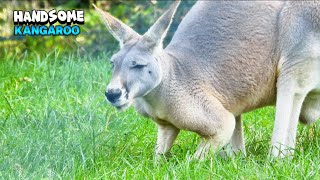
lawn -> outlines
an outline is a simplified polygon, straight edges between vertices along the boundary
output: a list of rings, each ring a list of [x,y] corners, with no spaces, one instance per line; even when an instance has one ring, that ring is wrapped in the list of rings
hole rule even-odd
[[[106,102],[104,95],[105,88],[110,76],[109,53],[96,58],[62,55],[54,51],[44,58],[20,59],[13,58],[0,60],[0,179],[112,179],[292,179],[320,179],[320,128],[318,123],[308,127],[300,125],[297,140],[297,148],[294,157],[277,160],[271,160],[267,158],[274,117],[274,108],[270,107],[262,109],[243,115],[244,122],[247,156],[238,155],[234,158],[223,158],[217,155],[200,162],[191,159],[191,155],[195,152],[199,139],[196,134],[184,131],[179,135],[172,150],[172,157],[168,160],[160,159],[159,163],[154,163],[154,147],[156,140],[156,127],[154,123],[136,113],[132,108],[124,112],[118,112]]]

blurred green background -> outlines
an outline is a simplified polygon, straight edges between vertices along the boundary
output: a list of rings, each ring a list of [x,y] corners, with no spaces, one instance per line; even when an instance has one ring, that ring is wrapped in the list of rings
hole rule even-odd
[[[5,1],[0,3],[0,59],[4,58],[7,59],[13,58],[18,59],[25,59],[37,57],[41,59],[47,54],[55,50],[62,54],[67,53],[75,53],[78,55],[86,55],[95,56],[101,53],[113,51],[118,48],[118,44],[112,36],[108,33],[106,28],[91,4],[94,3],[100,8],[107,11],[127,24],[142,35],[156,20],[166,9],[173,1],[158,1],[154,0],[142,1],[128,1],[116,0],[112,1],[80,0],[55,0],[23,1],[13,0],[11,1]],[[58,10],[79,9],[85,10],[85,24],[81,26],[81,33],[77,36],[17,36],[13,36],[12,10],[24,10],[41,9],[50,10],[54,8]],[[167,44],[182,18],[194,3],[196,1],[183,1],[179,9],[166,39]]]

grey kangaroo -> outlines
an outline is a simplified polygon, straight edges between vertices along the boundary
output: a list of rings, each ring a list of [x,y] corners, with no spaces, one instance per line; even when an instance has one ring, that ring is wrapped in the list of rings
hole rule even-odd
[[[201,141],[194,157],[200,159],[204,159],[209,152],[213,152],[230,143],[233,151],[245,153],[245,149],[241,118],[241,114],[262,107],[270,105],[276,105],[276,114],[270,150],[270,155],[276,157],[283,157],[294,153],[297,126],[299,121],[305,124],[314,123],[320,116],[320,1],[198,1],[187,14],[180,24],[168,46],[163,49],[163,41],[179,3],[175,1],[144,35],[140,35],[122,22],[109,14],[95,7],[101,16],[110,32],[120,43],[120,50],[111,57],[113,75],[106,89],[106,96],[109,102],[119,110],[123,110],[133,105],[138,112],[154,120],[158,127],[158,137],[156,147],[156,154],[165,154],[169,152],[180,130],[186,130],[195,132],[201,136]]]

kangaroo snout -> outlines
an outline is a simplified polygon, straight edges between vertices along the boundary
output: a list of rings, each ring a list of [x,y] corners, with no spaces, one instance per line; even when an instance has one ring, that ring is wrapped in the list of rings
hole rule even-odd
[[[107,92],[106,90],[105,95],[109,102],[114,103],[121,97],[122,93],[120,89],[107,89]]]

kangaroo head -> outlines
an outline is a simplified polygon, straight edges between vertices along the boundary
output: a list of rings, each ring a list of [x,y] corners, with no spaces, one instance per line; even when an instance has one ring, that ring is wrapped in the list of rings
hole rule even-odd
[[[112,56],[111,60],[110,60],[113,65],[112,70],[112,76],[105,93],[108,100],[111,104],[121,110],[125,109],[130,106],[135,98],[142,97],[149,93],[153,89],[159,85],[162,80],[162,70],[159,57],[163,50],[162,46],[164,38],[170,25],[175,12],[180,2],[176,1],[155,23],[144,35],[140,35],[128,26],[108,13],[101,10],[95,6],[94,6],[101,16],[111,34],[120,42],[120,50]]]

